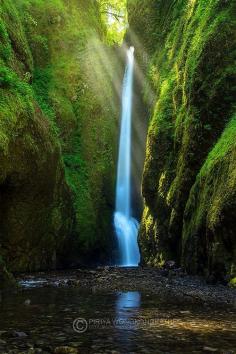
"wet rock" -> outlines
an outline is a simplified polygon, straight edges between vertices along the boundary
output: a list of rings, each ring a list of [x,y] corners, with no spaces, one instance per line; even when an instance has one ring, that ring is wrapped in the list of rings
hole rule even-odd
[[[168,270],[173,269],[174,269],[176,265],[175,261],[169,260],[170,261],[166,261],[164,265],[165,270],[166,269],[170,269]]]
[[[160,294],[170,296],[170,292],[177,298],[182,301],[195,302],[201,302],[206,305],[210,303],[229,304],[236,308],[235,291],[231,288],[217,284],[216,286],[208,285],[203,278],[195,276],[189,276],[183,273],[182,268],[166,269],[161,269],[146,267],[147,268],[126,269],[122,269],[111,267],[106,272],[102,266],[101,271],[97,271],[95,275],[90,274],[90,270],[77,270],[73,272],[58,274],[46,274],[46,286],[51,287],[59,287],[55,284],[61,283],[61,287],[68,287],[68,280],[71,287],[81,287],[90,289],[94,293],[104,289],[115,291],[149,290],[152,293]]]
[[[63,346],[59,347],[55,348],[55,349],[54,353],[57,354],[77,354],[79,353],[78,349],[71,347],[66,346]]]
[[[100,266],[99,266],[95,269],[98,271],[103,271],[104,269],[104,267]]]
[[[30,348],[27,353],[28,354],[40,354],[44,351],[42,349],[38,348]],[[42,353],[45,354],[45,353],[46,352]]]
[[[166,269],[162,269],[160,272],[161,275],[165,277],[167,277],[169,273],[170,272]]]
[[[14,331],[13,334],[14,337],[24,338],[29,336],[24,332],[20,331],[19,331]]]
[[[70,279],[65,281],[66,286],[72,287],[76,287],[80,285],[81,281],[80,283],[80,280],[74,279]],[[63,286],[63,285],[64,284],[60,285]]]
[[[29,306],[31,304],[31,300],[30,299],[26,299],[28,300],[25,300],[24,305]]]
[[[216,352],[219,350],[216,348],[214,348],[206,346],[202,349],[205,351],[212,352]]]
[[[37,346],[44,347],[45,343],[43,340],[37,340],[36,343]],[[48,349],[48,348],[47,347],[47,349]]]
[[[217,278],[212,274],[208,276],[206,280],[206,283],[211,285],[215,285],[217,282]]]
[[[96,293],[97,292],[97,288],[98,287],[94,286],[92,288],[92,293]]]
[[[75,287],[77,283],[77,281],[70,279],[68,280],[67,280],[66,284],[71,287]]]

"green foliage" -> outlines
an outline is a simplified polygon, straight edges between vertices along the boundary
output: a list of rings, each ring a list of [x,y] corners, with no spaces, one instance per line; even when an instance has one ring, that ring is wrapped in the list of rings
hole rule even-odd
[[[156,259],[163,254],[170,259],[182,260],[187,269],[196,272],[212,268],[223,258],[228,272],[235,257],[226,244],[234,245],[231,236],[235,231],[230,218],[229,204],[234,211],[234,192],[233,192],[235,169],[233,140],[235,139],[235,120],[230,120],[235,111],[235,96],[236,92],[235,75],[235,2],[215,0],[206,1],[164,0],[128,0],[129,21],[131,26],[131,38],[136,40],[135,45],[141,58],[146,51],[147,57],[148,75],[150,82],[146,90],[146,97],[151,96],[150,86],[155,92],[155,102],[149,128],[147,151],[143,181],[143,192],[147,212],[143,218],[140,240],[141,246],[147,251],[146,259]],[[223,236],[224,225],[220,218],[229,218],[227,236]],[[148,254],[147,239],[152,249]]]
[[[15,69],[18,65],[18,71],[26,70],[31,71],[33,65],[33,61],[30,49],[26,38],[24,29],[22,25],[20,16],[12,0],[4,0],[1,2],[0,15],[0,21],[2,21],[2,35],[5,36],[5,43],[4,53],[5,59],[12,60],[11,63],[9,61],[9,65],[13,65],[13,61],[15,64]],[[11,58],[11,54],[14,56]],[[3,33],[5,30],[5,35]]]
[[[208,155],[201,169],[191,190],[185,212],[187,216],[191,211],[192,217],[191,221],[185,223],[183,238],[184,242],[187,242],[189,237],[199,229],[200,229],[205,222],[210,230],[218,229],[217,228],[223,215],[223,210],[229,206],[233,208],[236,184],[236,173],[234,164],[234,160],[236,148],[236,117],[235,114],[227,125],[218,141]]]
[[[226,157],[227,157],[227,155],[232,149],[236,147],[236,115],[234,115],[232,119],[230,121],[226,126],[220,138],[208,155],[206,160],[201,169],[200,172],[199,176],[200,178],[207,174],[217,162]]]
[[[21,95],[31,96],[32,94],[32,92],[30,86],[19,78],[16,73],[9,68],[4,66],[0,66],[0,88],[4,89],[14,89],[18,91]]]
[[[50,119],[52,124],[53,124],[55,132],[57,132],[57,130],[55,120],[56,115],[50,101],[49,90],[50,81],[51,77],[51,70],[53,70],[49,67],[47,67],[43,69],[39,68],[35,68],[33,75],[34,78],[33,83],[33,87],[35,98],[46,116]]]
[[[102,253],[109,244],[113,198],[114,182],[114,137],[116,133],[115,122],[118,113],[114,108],[112,85],[113,56],[112,51],[107,54],[101,39],[108,41],[108,37],[105,24],[106,16],[99,4],[94,1],[71,1],[70,5],[65,4],[62,0],[36,0],[20,0],[18,6],[26,29],[28,40],[34,59],[34,69],[32,73],[32,86],[35,99],[44,113],[52,123],[54,128],[54,134],[57,133],[62,152],[65,169],[65,177],[73,195],[73,202],[76,219],[75,231],[78,253],[88,255],[98,248]],[[119,3],[115,11],[121,11],[123,4]],[[105,59],[109,64],[109,68],[104,66]],[[110,107],[112,101],[112,110]]]
[[[49,48],[48,47],[48,42],[47,38],[41,35],[35,34],[36,35],[32,36],[32,45],[36,47],[40,46],[41,47],[42,47],[45,52],[48,52]]]
[[[2,20],[0,18],[0,56],[2,60],[7,61],[10,59],[12,53],[11,48],[9,37],[5,26]]]
[[[229,283],[230,286],[236,288],[236,277],[234,278],[232,278]]]
[[[16,73],[10,70],[9,68],[5,67],[0,67],[0,87],[5,88],[15,87],[18,79]]]
[[[127,0],[97,0],[102,19],[104,23],[106,30],[106,39],[107,43],[112,44],[117,43],[121,45],[128,26],[127,11]]]

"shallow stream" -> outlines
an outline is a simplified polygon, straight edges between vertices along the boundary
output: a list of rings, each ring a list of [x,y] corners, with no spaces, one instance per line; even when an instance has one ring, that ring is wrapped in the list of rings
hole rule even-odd
[[[4,295],[0,304],[0,353],[7,353],[15,349],[14,353],[27,353],[30,348],[39,348],[42,353],[54,353],[56,347],[67,346],[77,348],[79,353],[202,353],[206,352],[227,353],[235,353],[236,343],[236,319],[234,309],[216,309],[195,304],[180,306],[172,302],[160,300],[158,296],[136,291],[124,292],[102,292],[85,291],[75,288],[36,287],[33,283],[13,294]]]

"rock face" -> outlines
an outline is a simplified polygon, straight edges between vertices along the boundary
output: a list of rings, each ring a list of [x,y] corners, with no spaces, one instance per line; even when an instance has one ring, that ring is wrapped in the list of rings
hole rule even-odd
[[[171,259],[182,265],[191,273],[201,273],[221,278],[228,274],[235,277],[236,267],[236,225],[234,221],[236,213],[236,154],[235,83],[235,26],[234,19],[236,8],[235,2],[225,1],[189,1],[157,0],[135,1],[129,0],[128,4],[130,31],[130,38],[137,39],[135,45],[139,49],[140,65],[146,65],[149,86],[146,91],[146,96],[154,96],[147,143],[146,158],[142,187],[145,204],[139,239],[144,264],[160,265],[166,260]],[[143,57],[147,59],[144,64]]]
[[[0,30],[1,34],[0,83],[0,184],[0,253],[8,268],[12,271],[21,271],[52,268],[59,264],[57,257],[71,232],[73,221],[73,212],[70,192],[65,180],[60,145],[51,124],[38,105],[31,87],[28,82],[33,70],[33,59],[18,13],[11,1],[2,1],[1,8]],[[8,274],[4,265],[1,272],[5,279]],[[15,25],[18,31],[12,30]]]
[[[107,261],[110,249],[115,169],[116,125],[118,117],[116,99],[112,85],[112,80],[118,67],[113,51],[102,40],[105,31],[105,27],[99,14],[98,2],[91,0],[53,1],[49,2],[45,0],[35,5],[33,1],[23,1],[19,7],[30,47],[34,61],[32,84],[36,98],[42,110],[55,129],[61,149],[66,181],[71,191],[72,197],[72,205],[75,217],[73,232],[74,243],[68,243],[64,249],[70,260],[69,264]]]
[[[1,224],[0,229],[2,252],[4,258],[12,271],[31,270],[56,266],[56,253],[62,245],[71,228],[72,220],[71,198],[65,182],[59,147],[49,133],[50,129],[47,121],[39,109],[33,107],[30,115],[25,117],[25,111],[16,106],[16,110],[9,119],[15,120],[13,129],[5,137],[7,141],[7,151],[3,152],[1,159],[0,213]],[[14,108],[16,97],[9,95],[12,99],[9,103],[9,109]]]
[[[88,262],[96,256],[96,260],[107,257],[109,245],[113,198],[116,121],[117,113],[111,102],[115,107],[111,81],[114,54],[101,42],[105,29],[100,17],[97,3],[93,1],[70,1],[56,0],[39,2],[3,0],[0,5],[0,193],[0,253],[2,265],[0,270],[5,280],[9,271],[23,271],[45,269],[68,265],[74,262]],[[103,74],[104,68],[103,61],[109,59],[108,68]]]

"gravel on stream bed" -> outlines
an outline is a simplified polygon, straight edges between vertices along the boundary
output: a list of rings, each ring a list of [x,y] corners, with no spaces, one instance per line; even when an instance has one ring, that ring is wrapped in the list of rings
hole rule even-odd
[[[17,277],[18,287],[8,292],[4,292],[0,298],[0,354],[147,354],[192,354],[214,352],[220,354],[235,354],[236,342],[236,290],[221,284],[208,284],[202,277],[184,275],[181,269],[176,269],[170,264],[170,268],[160,269],[145,267],[122,268],[116,267],[98,267],[94,269],[78,269],[67,271],[43,272],[31,274],[22,274]]]
[[[183,273],[181,269],[161,269],[145,267],[107,267],[98,267],[95,269],[80,269],[63,272],[44,272],[28,275],[30,274],[21,275],[18,279],[19,285],[25,288],[30,287],[76,287],[84,289],[90,289],[94,292],[103,290],[116,291],[140,291],[158,295],[165,298],[168,297],[178,302],[202,303],[204,305],[230,306],[236,309],[236,289],[222,284],[208,284],[203,277],[195,276],[190,276]]]

